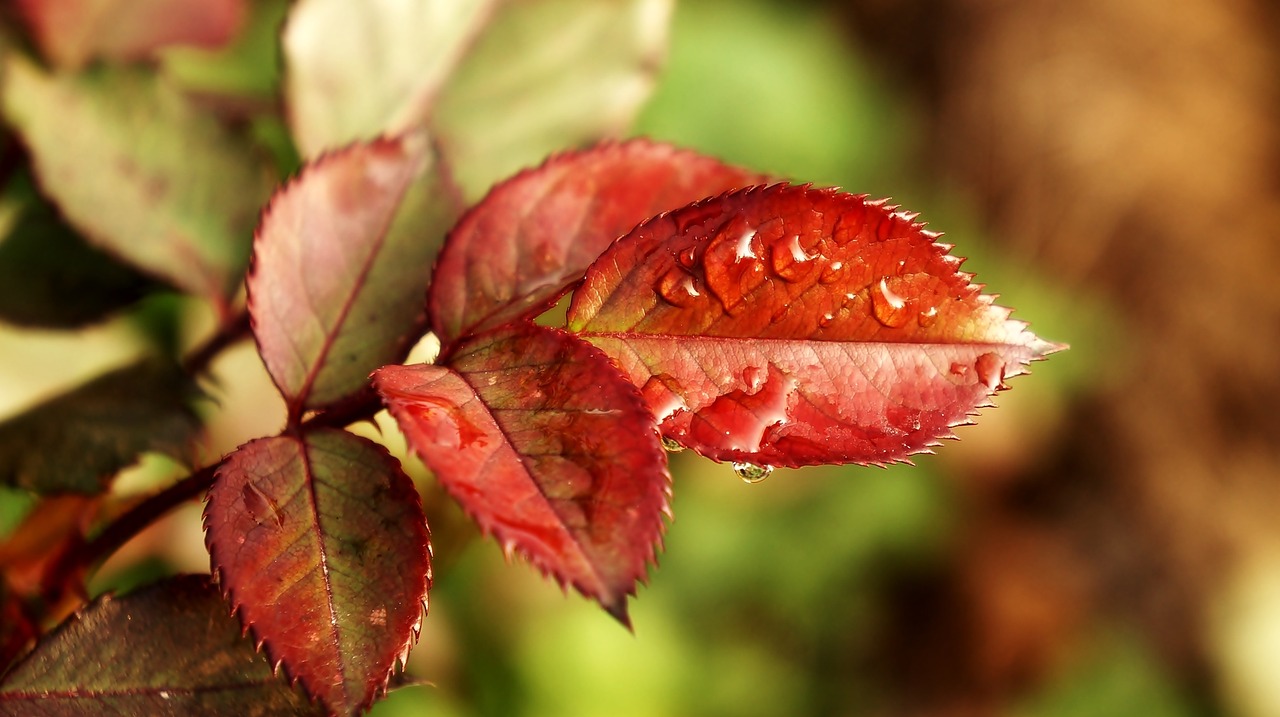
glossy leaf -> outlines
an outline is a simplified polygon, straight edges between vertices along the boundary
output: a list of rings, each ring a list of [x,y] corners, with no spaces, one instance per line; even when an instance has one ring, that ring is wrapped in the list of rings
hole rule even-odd
[[[300,0],[292,7],[282,40],[287,70],[285,89],[294,138],[303,156],[316,156],[327,150],[388,133],[393,134],[419,126],[427,119],[436,97],[461,58],[490,18],[498,0],[371,0],[356,3],[349,0]]]
[[[273,665],[278,665],[335,714],[355,714],[367,707],[385,686],[397,659],[403,660],[418,634],[430,584],[429,538],[418,494],[395,460],[379,445],[341,430],[322,429],[298,437],[287,435],[256,440],[242,446],[220,467],[205,510],[206,540],[219,581],[243,623],[263,646]]]
[[[2,100],[5,115],[30,152],[35,173],[43,192],[54,201],[70,224],[98,246],[177,287],[225,305],[231,292],[238,286],[249,248],[250,231],[271,180],[249,150],[162,81],[138,71],[103,68],[97,72],[75,75],[45,73],[15,53],[9,53]]]
[[[6,226],[0,232],[0,320],[17,325],[59,328],[76,328],[104,319],[160,287],[156,282],[119,262],[113,257],[89,245],[47,206],[32,202],[23,206],[11,205],[1,209],[8,221],[0,220]]]
[[[436,266],[431,296],[432,326],[443,343],[544,310],[567,290],[610,243],[649,217],[733,188],[765,181],[765,177],[695,153],[642,139],[559,155],[500,184],[458,222]]]
[[[248,717],[273,715],[324,715],[324,711],[277,677],[242,632],[207,576],[180,576],[120,597],[102,596],[40,641],[34,651],[0,680],[0,715],[16,717],[60,717],[108,715],[243,715]]]
[[[163,48],[175,45],[217,47],[229,41],[238,31],[246,11],[245,0],[18,0],[17,6],[46,57],[61,66],[77,68],[94,58],[133,60],[150,57]]]
[[[623,134],[652,90],[666,49],[673,0],[525,0],[505,3],[459,67],[439,101],[431,122],[456,178],[470,202],[480,198],[493,183],[538,162],[552,152]]]
[[[714,459],[787,466],[847,462],[885,464],[928,449],[981,406],[1027,363],[1061,347],[1038,339],[958,269],[960,262],[909,214],[835,190],[775,186],[737,191],[678,210],[643,225],[607,250],[589,271],[569,310],[569,327],[608,353],[644,394],[665,435]]]
[[[410,445],[485,532],[493,534],[506,551],[518,551],[544,572],[598,600],[612,615],[626,623],[626,597],[643,577],[661,541],[662,515],[668,514],[669,481],[663,453],[652,420],[636,392],[599,351],[558,330],[524,324],[487,334],[464,345],[449,365],[386,366],[374,373],[375,384]]]
[[[154,451],[184,458],[202,422],[189,404],[199,393],[198,387],[175,367],[161,362],[146,360],[106,374],[0,424],[0,482],[42,493],[73,492],[100,493],[118,471],[136,462],[142,452]]]
[[[248,280],[249,304],[255,336],[266,367],[297,416],[303,409],[323,407],[366,387],[368,374],[379,366],[400,360],[424,329],[423,303],[432,261],[453,214],[433,170],[425,139],[415,135],[354,145],[316,161],[276,194],[265,213],[255,237],[253,267]]]

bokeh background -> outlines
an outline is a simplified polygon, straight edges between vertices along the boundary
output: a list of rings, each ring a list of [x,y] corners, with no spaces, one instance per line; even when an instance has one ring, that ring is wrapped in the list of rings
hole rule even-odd
[[[416,464],[434,533],[436,583],[422,640],[410,659],[410,674],[425,683],[398,689],[373,715],[639,715],[1200,716],[1280,716],[1280,377],[1280,156],[1280,10],[1268,0],[851,0],[684,0],[677,7],[668,59],[654,96],[633,130],[781,175],[888,197],[919,212],[1039,335],[1072,347],[1040,364],[938,453],[891,469],[832,467],[777,472],[761,484],[745,485],[728,467],[674,453],[675,512],[659,567],[633,604],[634,636],[577,595],[566,596],[523,564],[507,565],[496,545],[480,539]],[[9,328],[0,333],[0,395],[7,413],[53,386],[130,355],[137,327],[115,323],[73,337]],[[207,570],[196,506],[188,506],[130,544],[98,577],[94,590],[123,587],[171,570]],[[233,389],[213,427],[216,445],[274,431],[282,420],[266,402],[271,386],[250,346],[241,346],[214,366]],[[120,482],[118,491],[143,490],[179,469],[155,458]],[[30,506],[6,492],[0,510],[0,529]]]

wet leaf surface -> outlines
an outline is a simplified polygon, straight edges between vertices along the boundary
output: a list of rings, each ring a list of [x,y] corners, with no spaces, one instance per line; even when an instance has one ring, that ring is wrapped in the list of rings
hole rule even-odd
[[[763,175],[724,164],[712,158],[644,139],[559,155],[498,185],[484,200],[462,218],[452,232],[435,270],[431,299],[433,327],[443,343],[523,317],[538,314],[561,296],[609,244],[651,216],[736,187],[767,181]]]
[[[1025,364],[1060,347],[1038,339],[975,285],[944,246],[909,214],[838,191],[779,185],[729,193],[652,220],[609,248],[590,269],[569,310],[569,327],[610,355],[641,390],[667,436],[714,459],[762,465],[791,466],[848,462],[882,465],[928,449],[971,416],[1010,377],[1023,372]]]
[[[205,511],[206,539],[220,583],[244,625],[260,642],[269,658],[336,714],[355,714],[365,709],[384,688],[397,660],[403,660],[417,636],[430,584],[429,538],[418,495],[398,464],[382,447],[345,431],[324,429],[302,435],[258,439],[242,446],[220,468]]]
[[[103,491],[118,471],[135,463],[142,452],[155,451],[181,458],[187,454],[202,423],[189,403],[200,393],[198,387],[176,367],[162,362],[145,360],[104,375],[0,423],[0,482],[41,493],[74,492],[93,494]]]
[[[251,228],[272,180],[251,150],[165,82],[139,69],[100,68],[84,74],[46,73],[12,52],[6,62],[2,109],[11,126],[29,150],[38,184],[72,226],[97,246],[182,290],[208,298],[223,309],[240,281],[249,250]]]
[[[424,137],[413,135],[352,146],[319,159],[276,194],[262,219],[255,239],[253,265],[248,281],[249,303],[255,337],[267,368],[296,415],[304,409],[323,407],[366,387],[368,374],[379,366],[400,360],[424,329],[424,298],[432,261],[454,212],[441,189]]]
[[[242,636],[240,628],[207,576],[180,576],[121,597],[103,596],[42,639],[30,654],[0,681],[0,715],[15,717],[64,717],[92,715],[247,715],[322,715],[326,712],[274,674],[248,638]]]
[[[375,385],[415,451],[485,532],[492,534],[508,553],[514,550],[527,557],[540,570],[598,600],[612,615],[626,623],[626,596],[633,593],[661,541],[662,516],[669,511],[669,476],[657,434],[638,394],[599,351],[559,331],[527,324],[500,330],[465,344],[449,365],[386,366],[375,374]]]

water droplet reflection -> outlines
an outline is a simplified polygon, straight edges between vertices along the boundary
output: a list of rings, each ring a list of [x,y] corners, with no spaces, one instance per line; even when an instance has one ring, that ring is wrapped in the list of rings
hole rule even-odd
[[[902,326],[908,319],[907,304],[905,299],[892,291],[888,284],[888,277],[881,279],[872,292],[872,308],[875,318],[883,325],[890,328],[896,328]]]
[[[685,447],[676,440],[663,435],[661,438],[661,442],[664,449],[669,452],[679,452],[685,450]]]
[[[736,462],[732,464],[733,471],[746,483],[751,484],[760,483],[769,477],[774,470],[773,466]]]

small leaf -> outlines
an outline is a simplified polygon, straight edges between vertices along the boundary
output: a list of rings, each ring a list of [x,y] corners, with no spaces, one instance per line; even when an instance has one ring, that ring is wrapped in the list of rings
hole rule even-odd
[[[58,206],[69,223],[93,243],[181,289],[211,299],[222,309],[239,283],[248,252],[250,231],[271,179],[249,150],[164,82],[141,72],[106,68],[82,75],[46,74],[15,53],[9,53],[2,104],[7,119],[29,149],[37,179],[44,193]]]
[[[175,366],[157,361],[145,360],[104,375],[0,424],[0,482],[42,493],[73,492],[100,493],[118,471],[134,463],[143,452],[156,451],[180,458],[186,455],[202,423],[189,402],[200,393],[198,387]]]
[[[485,532],[493,534],[506,551],[517,550],[544,572],[590,596],[626,624],[626,596],[633,593],[660,545],[664,514],[669,514],[669,482],[664,455],[650,416],[635,391],[600,352],[563,332],[533,325],[520,325],[488,334],[464,345],[449,367],[431,365],[385,366],[374,374],[375,385],[415,451]]]
[[[440,256],[434,276],[430,304],[434,330],[446,345],[454,339],[539,313],[557,300],[611,242],[647,218],[732,188],[765,181],[765,177],[695,153],[642,139],[559,155],[500,184],[458,222]]]
[[[672,0],[533,0],[505,4],[460,66],[440,99],[432,124],[466,198],[473,201],[483,195],[493,183],[539,161],[552,152],[622,135],[652,90],[667,46]]]
[[[569,308],[569,327],[610,355],[645,396],[665,435],[716,460],[788,466],[846,462],[885,464],[928,449],[971,415],[1027,363],[1062,347],[1038,339],[958,269],[960,262],[910,215],[837,191],[780,185],[732,192],[653,219],[612,246],[593,265]]]
[[[297,416],[302,409],[325,407],[366,386],[369,373],[380,365],[400,360],[424,329],[423,304],[431,263],[453,214],[433,172],[424,137],[415,135],[351,146],[308,165],[299,177],[279,191],[265,212],[256,235],[252,270],[248,279],[249,305],[259,350],[272,377]]]
[[[56,64],[74,69],[82,66],[90,59],[138,60],[154,56],[159,50],[172,45],[220,46],[233,38],[242,23],[246,10],[244,0],[18,0],[18,7],[45,55]]]
[[[159,288],[157,283],[120,263],[113,257],[88,245],[47,206],[33,203],[21,208],[12,208],[16,216],[0,242],[0,320],[23,326],[59,328],[77,328],[103,319]]]
[[[299,437],[287,435],[250,441],[231,455],[219,470],[205,510],[206,541],[221,584],[242,622],[265,648],[273,665],[278,665],[335,714],[358,714],[384,689],[396,659],[403,660],[418,634],[430,584],[429,538],[418,494],[395,460],[381,446],[344,431],[324,428]]]
[[[255,652],[206,576],[180,576],[121,597],[103,596],[41,640],[34,650],[0,681],[0,715],[19,717],[62,717],[98,715],[241,715],[255,717],[271,715],[324,715],[324,711],[273,675],[266,661]]]
[[[303,156],[312,157],[357,140],[368,140],[385,133],[394,134],[422,125],[443,85],[493,11],[497,0],[425,0],[354,2],[347,0],[299,0],[291,10],[282,40],[287,72],[285,89],[294,138]]]

